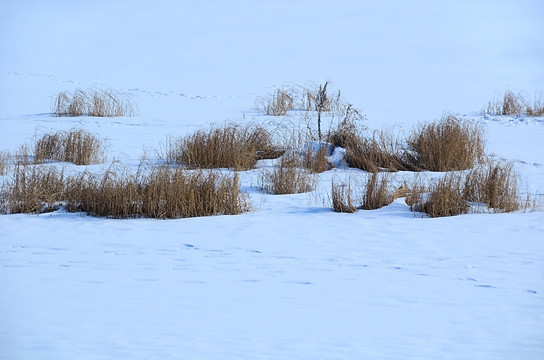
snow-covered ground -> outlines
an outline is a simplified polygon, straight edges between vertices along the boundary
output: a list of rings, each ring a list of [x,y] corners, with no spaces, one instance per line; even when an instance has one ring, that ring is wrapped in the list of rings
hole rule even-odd
[[[346,214],[333,213],[328,203],[331,180],[365,175],[355,169],[335,169],[321,174],[315,193],[275,196],[260,192],[258,169],[241,173],[242,187],[248,192],[255,209],[247,214],[161,221],[148,219],[114,220],[57,212],[39,215],[0,215],[0,358],[5,359],[362,359],[544,359],[544,213],[478,214],[432,219],[414,215],[401,198],[383,209]],[[152,158],[169,136],[185,135],[208,124],[228,121],[293,122],[297,118],[272,119],[254,111],[255,98],[271,92],[274,86],[328,82],[367,116],[366,127],[410,131],[418,122],[439,119],[446,110],[483,124],[489,155],[515,162],[525,191],[542,202],[544,190],[544,118],[480,116],[479,112],[498,91],[523,90],[530,96],[544,88],[544,25],[540,19],[544,6],[540,1],[415,1],[253,1],[209,2],[199,1],[127,2],[7,1],[0,3],[0,151],[14,151],[40,134],[80,127],[108,140],[108,159],[136,165],[145,151]],[[90,87],[113,88],[130,95],[140,109],[137,117],[101,118],[58,118],[49,116],[51,98],[60,91]],[[413,176],[402,172],[398,178]]]

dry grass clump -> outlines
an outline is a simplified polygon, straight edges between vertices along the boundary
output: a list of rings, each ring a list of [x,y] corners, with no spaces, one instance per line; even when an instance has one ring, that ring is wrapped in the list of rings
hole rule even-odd
[[[495,96],[493,100],[488,103],[487,109],[486,109],[481,112],[491,115],[502,115],[519,116],[523,115],[532,116],[544,116],[544,103],[541,98],[535,98],[533,105],[521,92],[516,94],[509,90],[504,92],[504,96],[500,97]]]
[[[42,213],[56,210],[62,205],[61,201],[65,200],[65,180],[63,172],[58,170],[53,167],[43,166],[27,166],[16,164],[13,173],[8,181],[4,182],[0,188],[0,212],[8,214],[23,213]]]
[[[279,163],[272,171],[268,170],[263,170],[261,173],[261,179],[262,189],[269,194],[275,194],[279,195],[284,194],[294,194],[312,191],[315,187],[316,181],[315,175],[302,167],[302,162],[295,154],[286,153],[279,159]]]
[[[0,176],[6,175],[8,172],[10,168],[11,155],[7,152],[3,151],[0,151]]]
[[[70,212],[86,212],[91,215],[115,218],[132,218],[145,217],[161,219],[231,214],[238,214],[250,210],[250,205],[246,195],[241,192],[238,176],[226,176],[210,171],[191,171],[180,168],[170,168],[162,165],[145,171],[142,166],[136,174],[131,173],[121,165],[115,164],[102,174],[94,174],[86,171],[76,176],[67,177],[54,167],[44,165],[32,166],[16,165],[10,179],[0,186],[0,212],[5,214],[24,213],[40,213],[54,211],[63,206]]]
[[[427,213],[430,217],[440,217],[451,216],[468,213],[469,209],[469,205],[464,198],[463,193],[463,179],[458,173],[448,173],[430,186],[430,192],[422,202],[413,205],[413,209],[416,211]]]
[[[178,167],[174,168],[161,166],[152,169],[150,174],[130,174],[121,168],[113,167],[101,175],[94,175],[86,173],[73,180],[69,187],[70,197],[67,207],[68,211],[83,211],[95,216],[99,216],[115,218],[131,218],[144,217],[164,219],[217,215],[230,215],[239,214],[250,209],[249,203],[240,189],[237,173],[232,177],[226,176],[210,171],[189,171]]]
[[[380,208],[388,205],[393,202],[394,198],[389,192],[389,174],[385,173],[371,173],[367,181],[362,201],[362,209],[367,210],[371,210]]]
[[[524,202],[520,199],[518,187],[518,177],[513,168],[513,163],[491,163],[484,166],[472,170],[467,174],[464,184],[464,196],[467,201],[479,203],[485,203],[488,207],[501,212],[511,212],[519,210],[525,206],[527,202]]]
[[[457,172],[448,173],[440,179],[430,184],[428,188],[421,183],[412,187],[412,192],[406,201],[412,210],[426,213],[432,217],[450,216],[462,214],[477,210],[471,210],[471,203],[478,207],[484,205],[490,210],[496,212],[511,212],[531,208],[532,204],[528,198],[524,202],[520,197],[518,187],[518,177],[511,163],[490,163],[472,170],[465,174]]]
[[[329,112],[337,110],[343,106],[342,104],[340,91],[335,95],[328,93],[328,82],[322,85],[316,85],[312,83],[302,86],[284,86],[280,89],[275,89],[273,93],[264,97],[258,97],[255,102],[257,110],[272,116],[285,116],[289,110],[297,110],[321,112]]]
[[[62,130],[52,134],[46,134],[36,141],[34,148],[34,163],[42,163],[46,160],[52,160],[70,162],[79,165],[87,165],[100,163],[104,161],[104,156],[105,146],[103,142],[94,135],[82,129],[73,129],[67,132]]]
[[[475,124],[458,118],[452,115],[447,115],[441,119],[438,123],[431,123],[422,126],[411,135],[407,141],[410,152],[408,163],[412,163],[419,169],[434,171],[450,171],[470,169],[484,157],[484,142],[482,130]]]
[[[351,139],[346,151],[347,162],[352,166],[369,172],[409,170],[411,168],[410,164],[405,161],[404,152],[400,144],[391,133],[384,131],[375,131],[372,137],[364,137]]]
[[[59,93],[54,99],[52,106],[52,116],[87,116],[104,117],[127,116],[135,116],[135,108],[130,99],[114,90],[104,90],[90,89],[86,90],[78,89],[72,94],[65,91]]]
[[[333,181],[331,187],[332,207],[334,212],[349,213],[354,213],[357,211],[357,207],[354,202],[353,197],[351,183],[349,180],[347,184],[343,182],[338,184]]]
[[[364,129],[359,123],[366,118],[357,109],[353,108],[351,104],[348,104],[345,111],[343,119],[338,123],[337,128],[329,132],[327,141],[336,147],[337,146],[346,149],[356,146],[359,144]]]
[[[282,116],[286,115],[288,111],[295,108],[295,96],[293,92],[289,90],[281,89],[276,89],[273,94],[267,97],[260,97],[256,99],[256,108],[268,115],[277,116]]]
[[[328,170],[332,169],[332,166],[326,157],[329,155],[328,150],[328,146],[325,144],[321,144],[316,152],[313,148],[313,146],[307,146],[303,153],[302,159],[303,163],[303,167],[314,173],[321,173]]]
[[[213,128],[207,131],[198,131],[186,137],[170,142],[166,157],[167,161],[172,163],[183,164],[191,168],[233,168],[237,170],[245,170],[253,168],[259,159],[279,156],[282,151],[273,145],[270,133],[262,127],[249,125],[245,127],[233,124],[218,128]]]

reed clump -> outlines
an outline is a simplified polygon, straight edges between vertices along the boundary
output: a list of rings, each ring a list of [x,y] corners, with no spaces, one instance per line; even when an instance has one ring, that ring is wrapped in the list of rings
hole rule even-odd
[[[355,202],[353,198],[353,193],[351,185],[351,181],[338,183],[335,183],[333,180],[331,187],[331,191],[332,207],[333,211],[343,213],[354,213],[358,210]]]
[[[535,96],[534,102],[530,101],[528,97],[521,93],[516,94],[510,90],[506,90],[504,95],[495,96],[494,99],[489,102],[487,108],[481,111],[483,114],[496,115],[519,116],[525,115],[528,116],[544,116],[544,103],[541,96],[539,97]]]
[[[316,177],[312,172],[304,168],[301,159],[293,153],[290,152],[283,155],[278,161],[278,163],[273,170],[262,170],[260,178],[261,186],[264,191],[270,194],[282,195],[283,194],[294,194],[312,191],[315,187],[316,183]]]
[[[28,213],[42,213],[57,210],[65,199],[65,180],[64,172],[53,167],[41,165],[35,166],[29,166],[17,164],[8,180],[2,183],[0,187],[0,212],[5,214]]]
[[[169,142],[166,158],[169,163],[181,164],[191,168],[232,168],[236,170],[247,170],[253,168],[259,159],[272,158],[280,156],[283,150],[273,144],[271,134],[263,127],[252,125],[244,126],[233,124],[229,124],[224,127],[198,131],[188,136],[176,140],[172,139]]]
[[[423,125],[413,132],[407,141],[409,150],[405,156],[405,162],[418,169],[433,171],[453,171],[470,169],[483,159],[485,154],[483,132],[478,125],[451,115],[447,115],[438,122]]]
[[[67,116],[71,117],[78,116],[110,117],[123,116],[136,116],[135,106],[129,97],[111,89],[106,90],[92,89],[82,90],[84,89],[77,89],[72,93],[64,91],[55,96],[52,105],[52,116]]]
[[[105,143],[96,136],[82,129],[73,129],[69,131],[60,131],[50,134],[45,134],[35,142],[34,149],[34,162],[38,164],[48,160],[67,162],[73,163],[77,165],[87,165],[100,163],[104,161],[105,147]]]

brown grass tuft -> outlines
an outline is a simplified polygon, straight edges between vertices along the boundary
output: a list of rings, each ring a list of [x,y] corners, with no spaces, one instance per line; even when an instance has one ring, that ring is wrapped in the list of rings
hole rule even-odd
[[[351,182],[336,184],[333,180],[331,188],[332,206],[334,212],[349,213],[355,213],[357,210],[357,206],[354,204],[351,186]]]
[[[10,179],[2,184],[0,188],[0,212],[8,214],[23,213],[42,213],[56,210],[60,207],[65,195],[64,174],[53,167],[45,166],[28,166],[16,164]]]
[[[89,90],[76,89],[73,94],[66,92],[60,92],[54,99],[52,106],[52,116],[87,116],[104,117],[127,116],[135,116],[135,108],[130,99],[114,90],[107,90],[87,89]]]
[[[463,180],[459,173],[448,173],[430,186],[430,192],[426,198],[421,202],[413,206],[415,211],[423,212],[427,214],[431,217],[438,217],[453,216],[468,213],[469,207],[463,196]]]
[[[483,110],[482,113],[492,115],[502,115],[519,116],[523,115],[532,116],[544,116],[544,104],[541,97],[535,97],[533,104],[521,93],[516,94],[508,89],[503,96],[496,97],[488,103],[487,109]]]
[[[484,156],[484,146],[483,131],[477,125],[470,122],[462,120],[452,115],[444,116],[438,123],[431,123],[422,126],[411,135],[408,140],[408,145],[411,151],[410,160],[407,162],[413,163],[419,169],[434,171],[450,171],[470,169],[478,162],[482,160]]]
[[[380,208],[391,204],[394,199],[389,193],[389,173],[371,173],[368,178],[363,196],[362,203],[362,209],[367,210],[371,210]]]
[[[366,138],[352,139],[350,144],[346,150],[347,162],[353,167],[359,168],[366,171],[374,173],[380,171],[397,171],[410,169],[410,165],[404,160],[403,150],[400,145],[399,141],[395,139],[391,133],[384,131],[375,131],[371,138]]]
[[[511,212],[516,211],[524,207],[524,202],[521,201],[518,189],[518,177],[513,168],[513,163],[490,163],[485,166],[472,170],[466,175],[464,186],[464,196],[468,201],[487,204],[488,206],[496,211],[505,212]]]
[[[47,134],[37,140],[34,146],[34,163],[42,163],[46,160],[50,160],[70,162],[79,165],[87,165],[100,163],[104,161],[105,144],[94,135],[82,129],[73,129],[67,132],[61,131],[51,134]]]
[[[191,168],[233,168],[237,170],[246,170],[254,167],[258,159],[269,158],[281,154],[281,150],[273,145],[270,134],[267,130],[261,127],[249,125],[244,127],[233,124],[218,128],[213,128],[207,131],[199,131],[186,137],[171,141],[168,145],[166,160],[171,163],[183,164]]]
[[[283,89],[276,89],[273,94],[267,97],[261,97],[257,98],[255,102],[257,109],[269,115],[274,116],[282,116],[286,115],[288,111],[294,109],[295,105],[295,96],[292,91]]]
[[[83,211],[95,216],[118,218],[130,218],[145,217],[161,219],[167,219],[228,214],[238,214],[249,210],[250,206],[244,194],[240,191],[239,180],[236,173],[233,177],[223,176],[212,171],[191,171],[163,166],[153,168],[149,174],[132,174],[120,167],[114,166],[101,175],[83,174],[72,182],[69,187],[70,199],[67,207],[69,211]]]
[[[10,169],[10,162],[12,157],[11,156],[9,152],[1,151],[0,152],[0,176],[6,175],[9,171]]]
[[[309,143],[304,150],[302,159],[303,163],[303,167],[314,173],[321,173],[329,170],[333,168],[327,158],[328,154],[329,156],[327,144],[322,144],[318,150],[313,149],[312,143]]]
[[[279,163],[272,171],[268,170],[263,170],[261,173],[261,179],[262,189],[267,193],[280,195],[283,194],[294,194],[312,191],[315,187],[316,183],[316,178],[310,171],[303,169],[301,160],[295,154],[286,153],[279,159]]]

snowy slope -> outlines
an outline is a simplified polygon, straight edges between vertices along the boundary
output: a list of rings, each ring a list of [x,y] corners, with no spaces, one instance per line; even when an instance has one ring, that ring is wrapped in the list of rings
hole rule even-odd
[[[112,220],[60,212],[38,215],[0,215],[0,359],[97,359],[124,358],[161,359],[379,359],[544,359],[544,213],[475,214],[435,219],[416,217],[401,199],[382,209],[340,215],[331,211],[328,202],[331,179],[365,175],[359,171],[334,169],[322,175],[315,193],[283,196],[264,195],[258,188],[259,169],[241,173],[242,183],[256,209],[244,215],[171,220]],[[526,190],[539,200],[544,192],[544,118],[480,117],[479,112],[496,92],[509,88],[533,94],[544,85],[544,26],[539,18],[544,10],[541,1],[500,1],[413,2],[319,1],[145,2],[97,1],[90,3],[55,1],[7,1],[0,5],[0,151],[12,151],[38,134],[81,127],[108,140],[108,162],[117,159],[135,165],[145,151],[152,157],[169,135],[182,135],[212,123],[228,121],[271,121],[254,110],[254,98],[267,94],[277,85],[327,82],[367,115],[368,128],[409,130],[420,121],[439,119],[443,111],[454,111],[485,126],[488,152],[499,158],[514,161]],[[49,115],[51,98],[60,91],[91,87],[113,88],[130,95],[139,107],[139,116],[122,118],[54,118]]]

